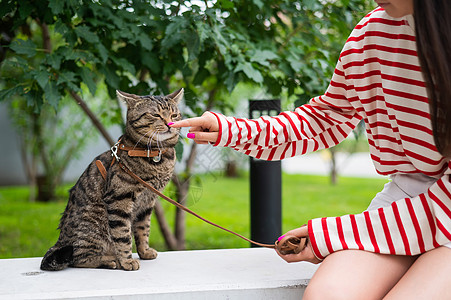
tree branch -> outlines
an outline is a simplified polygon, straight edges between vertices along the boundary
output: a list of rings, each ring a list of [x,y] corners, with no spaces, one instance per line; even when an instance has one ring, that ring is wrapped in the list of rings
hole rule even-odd
[[[99,120],[95,115],[90,109],[80,96],[70,89],[69,92],[71,96],[82,109],[91,120],[93,124],[99,131],[102,135],[109,145],[114,145],[114,141],[109,134],[105,128]]]
[[[193,142],[190,153],[187,160],[186,165],[185,172],[189,178],[191,175],[191,171],[195,161],[197,152],[197,144]]]
[[[39,25],[41,26],[42,31],[43,43],[43,47],[47,53],[51,53],[52,47],[51,43],[51,39],[47,24],[46,23],[42,23],[38,20],[37,20]]]
[[[177,248],[177,241],[175,237],[172,233],[170,227],[166,221],[166,219],[164,215],[164,211],[161,204],[159,200],[158,199],[155,203],[154,209],[155,215],[164,239],[167,247],[171,250],[176,250]]]

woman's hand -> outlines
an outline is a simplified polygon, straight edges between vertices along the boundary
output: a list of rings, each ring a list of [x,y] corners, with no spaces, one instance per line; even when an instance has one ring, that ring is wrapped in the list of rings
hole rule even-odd
[[[314,254],[311,245],[309,240],[306,246],[300,253],[296,254],[288,254],[284,255],[277,251],[277,248],[276,251],[277,253],[281,258],[290,263],[293,262],[305,261],[310,262],[316,264],[321,262]],[[284,236],[287,235],[292,235],[300,238],[304,237],[308,237],[308,227],[305,225],[301,227],[287,232]]]
[[[219,124],[217,119],[213,114],[209,112],[205,112],[201,117],[196,117],[175,122],[168,126],[175,128],[184,127],[190,127],[187,137],[194,140],[198,144],[215,144],[218,138]]]

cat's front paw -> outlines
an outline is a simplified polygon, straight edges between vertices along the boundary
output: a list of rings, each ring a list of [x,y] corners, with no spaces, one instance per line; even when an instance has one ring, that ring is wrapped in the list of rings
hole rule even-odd
[[[151,260],[156,258],[158,254],[158,252],[154,249],[149,247],[149,248],[139,251],[138,252],[139,257],[144,260]]]
[[[135,259],[124,259],[120,261],[120,264],[123,269],[127,271],[134,271],[139,269],[140,265],[139,260]]]
[[[117,268],[117,264],[115,260],[114,261],[112,260],[108,260],[110,261],[106,261],[102,262],[102,264],[98,267],[101,268],[111,269],[115,269]]]

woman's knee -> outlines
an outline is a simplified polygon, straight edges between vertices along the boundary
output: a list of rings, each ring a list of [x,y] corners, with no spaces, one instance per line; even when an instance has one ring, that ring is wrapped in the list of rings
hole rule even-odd
[[[346,250],[330,254],[320,266],[312,278],[304,294],[303,299],[311,300],[320,299],[381,299],[399,280],[413,263],[414,259],[408,257],[384,255],[355,250]]]
[[[323,278],[320,276],[315,280],[311,280],[306,289],[302,298],[304,300],[321,300],[325,299],[332,300],[351,299],[349,293],[344,293],[343,288],[337,281],[332,280],[328,277]]]

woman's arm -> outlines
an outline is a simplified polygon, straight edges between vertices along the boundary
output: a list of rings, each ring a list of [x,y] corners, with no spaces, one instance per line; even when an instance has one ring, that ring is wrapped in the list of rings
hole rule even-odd
[[[310,103],[297,108],[293,111],[284,112],[275,117],[264,116],[254,120],[241,118],[227,117],[219,113],[207,112],[201,117],[189,119],[177,122],[170,126],[177,127],[190,127],[190,136],[196,143],[212,143],[216,146],[229,147],[253,157],[268,160],[277,160],[326,148],[336,145],[345,139],[357,125],[362,118],[347,99],[348,88],[339,60],[330,84],[325,94],[321,96],[313,98]]]
[[[334,252],[345,249],[358,249],[377,253],[403,255],[417,255],[438,247],[449,242],[451,237],[451,163],[448,163],[447,168],[443,176],[424,193],[412,198],[401,199],[395,202],[391,206],[365,212],[360,214],[337,217],[316,219],[309,221],[308,225],[310,241],[315,255],[321,259]]]

